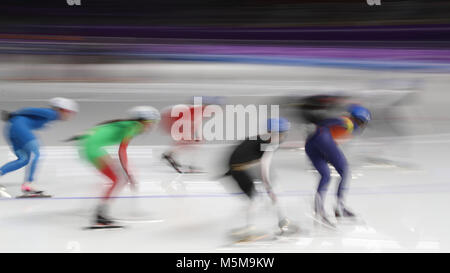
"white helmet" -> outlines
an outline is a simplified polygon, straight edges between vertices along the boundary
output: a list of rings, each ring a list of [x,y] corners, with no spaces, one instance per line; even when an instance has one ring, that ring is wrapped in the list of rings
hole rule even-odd
[[[56,98],[52,98],[49,102],[52,107],[58,108],[75,112],[78,112],[78,104],[73,100],[65,98],[59,97],[54,97]]]
[[[160,120],[161,118],[160,113],[156,108],[149,106],[138,106],[134,107],[128,111],[131,117],[131,118],[135,119],[152,120]]]

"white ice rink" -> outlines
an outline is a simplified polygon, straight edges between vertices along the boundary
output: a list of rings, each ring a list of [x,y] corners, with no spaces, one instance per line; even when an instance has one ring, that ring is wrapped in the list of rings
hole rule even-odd
[[[77,129],[66,133],[61,128],[70,128],[68,124],[54,126],[40,135],[43,140],[52,139],[43,147],[37,185],[55,197],[47,199],[0,199],[0,252],[393,252],[450,252],[450,221],[448,210],[450,206],[450,175],[448,164],[450,141],[447,109],[443,112],[433,108],[448,104],[450,96],[445,96],[445,101],[432,98],[450,86],[444,75],[411,74],[406,76],[424,78],[427,82],[420,107],[422,116],[439,116],[433,122],[421,120],[416,129],[419,133],[407,137],[365,138],[344,146],[351,165],[352,177],[349,181],[348,204],[359,216],[359,221],[351,223],[338,223],[336,231],[316,225],[312,218],[312,197],[319,177],[311,170],[303,149],[287,148],[278,151],[274,159],[273,180],[282,205],[287,215],[303,229],[298,235],[250,243],[232,244],[226,234],[232,229],[244,225],[245,198],[233,188],[227,187],[233,183],[229,178],[218,180],[216,176],[224,171],[229,145],[206,145],[198,147],[196,155],[187,156],[212,173],[206,174],[177,174],[159,158],[166,145],[153,145],[151,135],[145,140],[141,139],[129,151],[130,161],[140,185],[138,194],[134,194],[126,187],[115,200],[110,213],[128,228],[118,230],[82,230],[88,225],[106,180],[97,174],[93,168],[79,159],[76,147],[63,145],[58,141],[103,119],[99,109],[99,118],[92,121],[83,117],[75,121]],[[2,107],[22,101],[20,105],[35,105],[44,95],[33,93],[30,89],[42,90],[47,97],[58,88],[64,89],[64,84],[49,83],[23,84],[5,82],[2,86],[3,97]],[[275,233],[277,221],[268,199],[262,192],[258,212],[260,229]],[[19,194],[23,171],[1,177],[0,181],[14,197]],[[326,205],[330,215],[332,210],[336,180],[333,176]],[[1,146],[1,164],[14,158],[7,146]],[[372,73],[357,71],[358,77],[370,80],[377,79]],[[246,86],[246,95],[257,94],[263,87],[252,89]],[[338,78],[341,71],[333,71],[329,79]],[[92,85],[86,84],[82,91],[86,93]],[[83,95],[87,104],[93,97]],[[181,84],[173,84],[173,89],[180,88]],[[291,85],[283,81],[285,90]],[[267,87],[271,93],[275,85]],[[115,101],[115,105],[129,105]],[[302,139],[289,139],[301,143]],[[16,90],[8,96],[8,90]],[[95,110],[90,109],[91,118]],[[291,86],[289,92],[296,89]]]

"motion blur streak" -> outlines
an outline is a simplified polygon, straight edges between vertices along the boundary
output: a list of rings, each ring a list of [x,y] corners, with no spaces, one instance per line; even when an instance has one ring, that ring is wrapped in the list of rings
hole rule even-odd
[[[235,252],[261,251],[266,252],[429,252],[450,251],[450,221],[442,216],[442,208],[450,206],[450,176],[448,171],[450,99],[450,1],[403,1],[381,0],[379,5],[369,5],[367,0],[256,0],[234,1],[139,0],[133,1],[82,0],[70,6],[67,1],[24,1],[2,0],[0,24],[0,105],[5,133],[10,120],[8,115],[26,107],[45,107],[51,97],[65,97],[78,101],[80,111],[71,121],[51,123],[47,128],[35,132],[41,146],[41,155],[35,183],[53,195],[53,199],[11,199],[5,194],[0,199],[1,238],[0,252],[178,252],[182,251]],[[221,107],[279,105],[279,117],[271,121],[244,113],[244,136],[226,140],[175,141],[169,131],[176,121],[214,118],[201,115],[191,118],[167,115],[180,103],[193,112],[209,105]],[[114,137],[120,140],[121,154],[115,145],[101,150],[111,157],[99,163],[81,160],[77,146],[89,130],[108,120]],[[118,185],[109,212],[118,224],[131,225],[134,229],[114,230],[120,236],[81,230],[93,221],[93,212],[101,214],[107,205],[99,204],[108,185],[107,176]],[[22,174],[20,170],[0,177],[0,185],[13,197],[21,194]],[[161,113],[161,121],[143,119],[131,120],[126,111],[136,106],[153,106]],[[8,137],[0,139],[0,165],[17,159]],[[335,200],[336,178],[346,177],[346,200]],[[252,142],[245,139],[257,133],[249,129],[252,122],[272,128]],[[366,121],[351,110],[356,106],[365,107]],[[355,222],[341,223],[339,218],[356,213]],[[253,243],[253,239],[267,238],[276,233],[276,240]],[[203,97],[204,105],[194,105],[193,96]],[[21,235],[26,230],[33,238],[33,245]],[[132,133],[110,125],[132,126]],[[316,135],[330,131],[331,138],[322,139]],[[151,124],[148,135],[139,130]],[[274,149],[260,150],[265,143]],[[193,127],[192,136],[202,130]],[[334,148],[336,143],[346,160]],[[327,171],[328,162],[336,167]],[[75,136],[77,142],[64,141]],[[321,157],[326,152],[328,161]]]

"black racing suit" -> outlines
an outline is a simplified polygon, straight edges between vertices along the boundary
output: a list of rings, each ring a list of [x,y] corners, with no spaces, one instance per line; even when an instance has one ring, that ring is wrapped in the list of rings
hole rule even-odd
[[[227,174],[231,175],[237,183],[241,190],[250,198],[254,197],[255,190],[254,181],[255,177],[249,170],[251,167],[260,163],[260,161],[264,154],[264,144],[269,144],[271,139],[264,140],[258,135],[255,140],[246,139],[236,147],[230,158],[229,162],[229,166],[230,170]]]

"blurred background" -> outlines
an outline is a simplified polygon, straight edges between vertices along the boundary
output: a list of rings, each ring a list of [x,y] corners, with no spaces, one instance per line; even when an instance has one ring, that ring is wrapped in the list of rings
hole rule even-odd
[[[439,123],[444,118],[429,111],[446,108],[441,93],[449,71],[450,51],[449,1],[383,1],[378,5],[362,0],[349,0],[309,1],[305,0],[185,1],[170,0],[166,1],[47,0],[35,1],[6,0],[1,3],[3,15],[0,19],[0,71],[2,106],[33,100],[43,100],[56,94],[64,94],[80,100],[85,113],[100,105],[113,111],[119,109],[102,104],[130,100],[130,104],[143,99],[151,101],[159,107],[181,102],[186,103],[192,95],[206,95],[210,94],[231,95],[227,103],[233,103],[233,97],[251,96],[249,103],[257,104],[259,99],[296,95],[301,96],[327,92],[361,96],[378,107],[386,107],[390,104],[410,104],[413,96],[405,94],[419,90],[434,93],[421,101],[424,107],[431,106],[422,117],[417,111],[414,118]],[[419,126],[419,130],[446,131],[436,123],[436,126]],[[107,113],[102,111],[88,118],[96,120],[107,118]]]
[[[58,95],[74,98],[80,102],[82,111],[75,122],[61,125],[45,141],[53,145],[67,145],[58,139],[65,135],[79,132],[103,120],[123,116],[126,110],[137,103],[151,104],[160,109],[178,103],[191,103],[192,96],[218,95],[227,97],[225,104],[282,104],[309,95],[325,94],[350,96],[369,106],[374,113],[373,129],[366,133],[368,137],[408,136],[412,134],[449,133],[446,124],[450,111],[447,106],[446,90],[450,65],[450,3],[446,1],[383,1],[378,4],[363,0],[330,0],[326,1],[286,0],[203,1],[151,0],[142,1],[70,0],[14,1],[5,0],[1,3],[3,15],[0,19],[0,107],[6,110],[13,110],[18,107],[45,103],[48,98]],[[167,144],[171,139],[154,135],[152,144]],[[281,113],[295,119],[298,113],[294,110]],[[301,140],[294,129],[292,140]]]
[[[226,104],[279,104],[283,115],[293,121],[293,128],[285,145],[286,150],[293,149],[296,153],[284,154],[279,164],[293,172],[299,163],[304,171],[311,169],[301,149],[309,127],[298,118],[298,110],[287,105],[310,95],[338,95],[347,96],[367,106],[373,112],[373,121],[362,137],[343,149],[348,152],[352,165],[358,167],[355,177],[363,177],[365,166],[417,170],[432,169],[418,177],[424,178],[447,179],[444,161],[448,147],[450,104],[450,2],[445,0],[380,0],[379,4],[364,0],[130,0],[1,0],[0,8],[0,109],[12,111],[24,106],[45,106],[50,97],[61,96],[76,99],[80,104],[80,113],[73,121],[57,124],[40,133],[47,157],[41,172],[50,181],[64,177],[82,177],[86,167],[77,165],[78,156],[64,139],[81,132],[102,121],[125,117],[127,109],[136,105],[151,105],[161,110],[170,105],[191,102],[192,96],[223,96]],[[146,137],[140,137],[132,144],[148,148],[130,147],[130,157],[134,159],[141,176],[154,183],[163,181],[168,174],[158,173],[160,154],[173,140],[159,130]],[[223,146],[210,146],[196,162],[219,174],[229,149]],[[195,178],[186,193],[212,191],[208,180]],[[13,157],[3,137],[0,142],[4,151],[0,157],[5,162]],[[404,230],[394,226],[383,231],[396,236],[407,236]],[[146,194],[160,193],[166,189],[149,185]],[[308,177],[307,193],[315,187],[315,178]],[[217,158],[209,157],[213,148],[223,151]],[[382,174],[380,179],[371,177],[383,188],[386,179]],[[450,191],[448,184],[438,186],[440,192]],[[298,190],[299,184],[290,184],[284,189]],[[397,184],[408,185],[413,180],[403,180]],[[57,193],[64,185],[53,184]],[[83,194],[83,190],[75,190],[69,194]],[[407,223],[420,223],[415,217]],[[431,244],[433,251],[442,245]],[[178,193],[173,186],[168,193]]]

